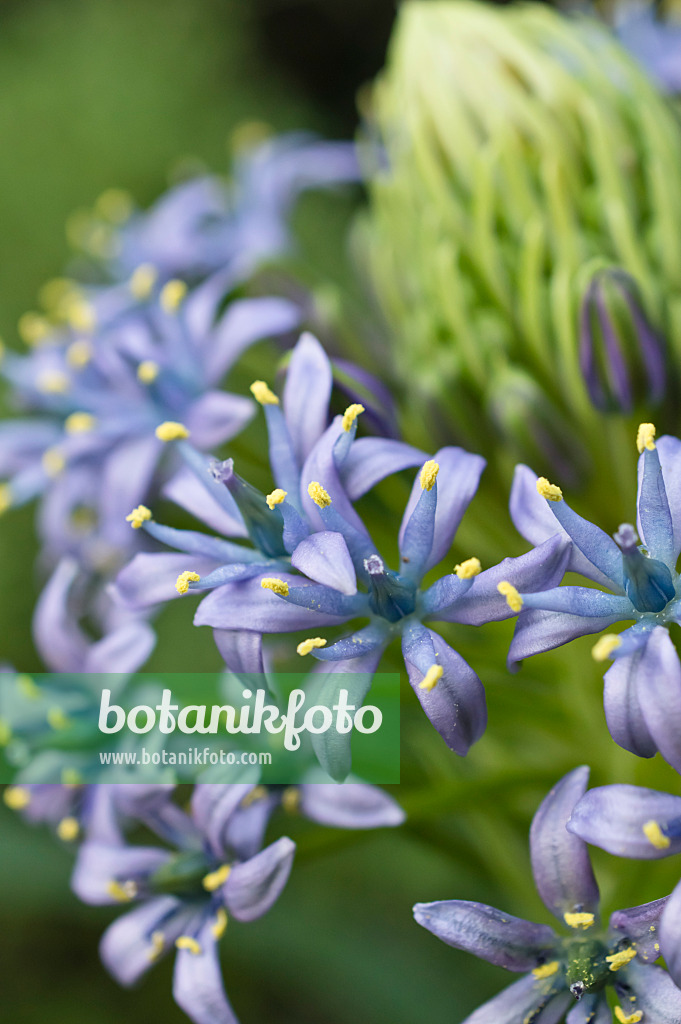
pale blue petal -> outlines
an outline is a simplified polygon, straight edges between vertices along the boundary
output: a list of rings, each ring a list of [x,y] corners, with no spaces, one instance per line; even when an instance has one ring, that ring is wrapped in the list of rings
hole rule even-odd
[[[292,352],[288,366],[283,398],[284,411],[298,466],[302,466],[314,445],[326,429],[332,385],[332,372],[328,357],[318,340],[308,332],[304,332]]]
[[[115,593],[125,606],[132,609],[140,609],[181,597],[175,586],[178,576],[185,571],[197,572],[201,577],[206,576],[217,567],[216,560],[197,555],[154,553],[137,554],[133,559],[118,575],[115,585]]]
[[[653,934],[659,941],[659,946],[656,951],[654,946],[649,958],[654,959],[660,954],[664,955],[665,962],[671,976],[677,985],[681,985],[681,883],[676,886],[668,900],[661,918],[658,932]]]
[[[195,1024],[239,1024],[227,999],[224,989],[216,941],[211,930],[215,922],[209,920],[194,936],[201,950],[198,955],[188,949],[178,949],[176,957],[173,978],[173,999]]]
[[[668,632],[664,627],[658,626],[653,631],[646,645],[641,652],[636,670],[638,695],[645,722],[652,738],[663,757],[676,771],[681,773],[681,665],[678,654]]]
[[[620,784],[591,789],[577,804],[567,827],[585,841],[618,856],[640,859],[657,859],[681,852],[681,797],[640,787]],[[654,846],[642,829],[650,822],[656,822],[664,835],[669,831],[669,847]]]
[[[620,619],[619,615],[589,618],[579,615],[539,610],[528,610],[522,612],[518,618],[508,657],[508,666],[511,671],[517,671],[519,664],[524,658],[558,648],[578,637],[597,633],[611,626]]]
[[[363,437],[354,442],[341,469],[341,479],[350,500],[355,501],[388,476],[405,469],[421,466],[428,458],[427,454],[403,442],[377,437]]]
[[[300,812],[314,821],[325,826],[348,829],[368,829],[399,826],[405,821],[405,813],[396,801],[384,790],[376,786],[359,783],[332,784],[315,783],[300,785]]]
[[[661,934],[658,930],[665,907],[671,902],[672,897],[665,897],[649,903],[631,908],[616,911],[610,916],[609,928],[616,933],[625,937],[635,945],[639,959],[645,962],[657,960],[660,955]]]
[[[240,921],[252,921],[266,913],[278,898],[288,880],[295,852],[295,844],[287,837],[282,837],[248,860],[233,866],[229,875],[221,890],[227,911]]]
[[[174,941],[182,932],[187,916],[180,913],[181,903],[179,899],[169,896],[162,896],[150,900],[118,918],[109,926],[102,937],[99,948],[100,956],[104,965],[113,977],[123,986],[133,985],[159,959],[150,955],[154,948],[151,937],[153,933],[163,931],[166,952],[174,949]]]
[[[639,671],[642,654],[640,650],[626,656],[617,658],[604,676],[604,707],[606,720],[609,732],[617,744],[639,757],[653,757],[657,751],[657,746],[650,733],[642,710],[639,687]]]
[[[355,570],[346,542],[341,534],[329,531],[324,531],[312,535],[301,542],[292,554],[291,561],[292,565],[312,580],[332,588],[346,595],[357,594],[357,584]]]
[[[279,633],[305,629],[318,630],[326,626],[341,624],[347,617],[343,614],[329,614],[309,609],[277,596],[272,592],[261,587],[260,578],[239,583],[227,584],[209,593],[198,607],[194,621],[195,625],[208,625],[218,629],[239,630],[243,629],[268,633]],[[298,591],[306,589],[299,586],[301,577],[278,573],[277,577],[287,582]],[[324,589],[314,586],[317,591]],[[339,600],[344,595],[337,595]]]
[[[641,538],[652,558],[661,560],[673,570],[676,560],[673,524],[659,454],[656,448],[652,450],[645,448],[638,462],[643,462],[643,468],[640,474],[638,498],[637,502],[638,516]]]
[[[186,411],[183,421],[190,432],[192,443],[198,448],[205,451],[216,448],[242,431],[252,418],[256,409],[255,403],[245,397],[221,391],[209,391],[203,393]]]

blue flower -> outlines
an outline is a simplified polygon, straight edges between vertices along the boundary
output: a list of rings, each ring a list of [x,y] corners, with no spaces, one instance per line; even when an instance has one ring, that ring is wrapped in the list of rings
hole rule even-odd
[[[658,5],[651,3],[623,3],[615,8],[615,31],[622,45],[634,55],[652,78],[665,92],[674,93],[681,91],[681,24],[673,20],[668,21],[660,15]]]
[[[681,583],[675,567],[681,546],[681,441],[665,435],[655,444],[652,424],[642,424],[638,432],[639,464],[637,528],[623,523],[612,538],[573,511],[563,498],[560,488],[541,477],[538,481],[527,467],[518,467],[511,500],[511,513],[521,533],[536,544],[556,533],[573,542],[568,567],[608,590],[566,585],[530,595],[521,590],[508,598],[520,614],[508,657],[513,669],[522,658],[561,646],[579,636],[596,633],[623,620],[634,620],[634,624],[619,634],[605,634],[592,649],[595,660],[615,659],[605,676],[605,711],[609,730],[617,743],[639,756],[652,757],[658,750],[677,770],[681,770],[681,745],[670,707],[681,707],[681,666],[667,627],[681,618]]]
[[[656,931],[665,903],[664,899],[613,913],[606,932],[598,927],[599,892],[585,843],[565,828],[576,803],[585,792],[589,771],[583,766],[564,777],[543,801],[534,817],[530,833],[530,849],[535,883],[544,904],[570,932],[566,938],[547,925],[528,922],[483,904],[454,900],[415,905],[415,920],[448,944],[512,971],[528,973],[468,1017],[463,1024],[517,1024],[521,1021],[559,1024],[567,1010],[567,1024],[607,1024],[611,1019],[606,992],[612,985],[620,1002],[614,1012],[618,1024],[636,1024],[640,1021],[674,1024],[681,1018],[681,993],[665,970],[653,963],[659,956]]]

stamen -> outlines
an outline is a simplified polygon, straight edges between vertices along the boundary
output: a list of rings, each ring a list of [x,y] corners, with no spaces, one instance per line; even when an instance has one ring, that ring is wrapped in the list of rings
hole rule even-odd
[[[190,432],[184,424],[174,421],[165,421],[156,428],[155,434],[158,439],[165,442],[189,438]]]
[[[592,656],[595,661],[602,662],[610,658],[613,652],[622,645],[621,638],[615,634],[604,634],[595,644],[592,649]]]
[[[67,312],[67,319],[70,325],[74,330],[81,331],[88,333],[93,331],[96,326],[96,315],[92,306],[87,302],[81,299],[75,299],[69,302]]]
[[[86,412],[74,412],[67,417],[64,424],[65,433],[72,434],[87,433],[93,430],[97,423],[96,417]]]
[[[550,977],[558,971],[560,965],[558,961],[553,961],[542,965],[532,970],[532,974],[538,979]]]
[[[153,962],[159,958],[163,952],[165,947],[165,937],[163,932],[159,930],[160,931],[154,931],[151,936],[151,948],[148,952],[148,959]]]
[[[320,483],[316,482],[311,482],[308,486],[308,495],[320,509],[328,507],[332,504],[332,500],[330,496]]]
[[[40,375],[37,382],[37,386],[38,390],[46,394],[62,394],[68,391],[70,382],[66,374],[59,371],[49,371]]]
[[[140,505],[135,508],[132,511],[129,515],[125,517],[125,521],[131,523],[133,529],[137,529],[141,528],[144,522],[152,519],[152,513],[145,505]]]
[[[263,589],[270,590],[279,596],[285,597],[288,596],[289,591],[289,587],[287,583],[277,578],[263,578],[261,581],[261,586]]]
[[[209,892],[213,892],[222,886],[227,879],[231,871],[231,866],[226,864],[203,877],[202,883],[203,887]]]
[[[75,369],[81,369],[87,365],[91,360],[93,356],[93,346],[87,339],[77,339],[69,345],[66,351],[66,360],[68,365]]]
[[[519,613],[523,606],[523,600],[517,589],[509,581],[502,581],[497,586],[497,590],[501,595],[505,597],[508,605],[513,612]]]
[[[300,792],[298,788],[294,786],[289,786],[284,791],[282,795],[282,806],[285,812],[292,814],[298,813],[300,809],[301,799]]]
[[[113,898],[117,902],[123,903],[132,901],[138,895],[138,888],[135,882],[131,880],[120,883],[115,880],[111,880],[106,887],[107,894]]]
[[[140,382],[146,385],[153,383],[159,375],[160,369],[159,364],[152,360],[144,360],[137,366],[137,377]]]
[[[444,670],[442,666],[437,664],[431,666],[428,670],[418,688],[430,692],[431,692],[436,686],[443,674]]]
[[[76,770],[71,768],[64,768],[61,773],[61,783],[69,788],[75,788],[83,783],[82,775]]]
[[[133,208],[133,201],[129,192],[124,189],[112,187],[102,192],[96,200],[94,208],[97,214],[109,221],[116,224],[124,223],[131,215]]]
[[[71,720],[69,718],[61,708],[55,706],[49,709],[46,716],[48,723],[53,730],[60,731],[69,728],[71,724]]]
[[[12,738],[12,731],[10,725],[4,718],[0,718],[0,747],[8,746]]]
[[[158,273],[155,267],[150,263],[143,263],[136,268],[131,277],[129,283],[129,287],[133,296],[139,300],[143,300],[149,297],[158,277]]]
[[[202,953],[202,949],[199,943],[193,937],[184,935],[178,938],[175,943],[176,947],[181,950],[186,949],[194,955],[199,955]]]
[[[186,594],[189,591],[189,582],[197,582],[201,579],[200,575],[195,572],[190,570],[186,570],[179,575],[176,581],[175,588],[178,593],[182,595]]]
[[[463,579],[469,579],[474,577],[481,572],[481,565],[480,560],[476,557],[472,557],[457,565],[456,564],[454,571],[458,578]]]
[[[668,849],[671,844],[670,838],[664,834],[659,823],[655,820],[651,820],[642,825],[642,831],[651,844],[657,849],[661,850]]]
[[[266,786],[262,785],[256,785],[242,800],[240,804],[241,808],[247,808],[252,804],[267,797],[268,793]]]
[[[636,441],[638,452],[643,453],[644,449],[650,450],[654,450],[656,446],[654,442],[656,431],[654,424],[650,423],[641,423],[638,428]]]
[[[626,966],[637,954],[637,950],[631,946],[630,948],[622,950],[614,954],[605,957],[606,962],[608,962],[610,966],[610,971],[614,972],[618,971],[621,967]]]
[[[9,809],[17,811],[22,810],[28,806],[31,800],[31,795],[29,790],[20,786],[11,786],[4,790],[3,797],[4,802]]]
[[[345,411],[343,416],[342,425],[344,431],[349,432],[353,424],[359,415],[365,411],[365,407],[360,404],[351,404]]]
[[[176,312],[185,297],[188,289],[186,283],[178,279],[172,279],[165,284],[160,294],[160,303],[163,310],[168,314],[172,314]]]
[[[326,646],[327,640],[320,637],[308,639],[298,644],[297,649],[297,653],[301,656],[309,655],[313,649],[317,649]]]
[[[589,912],[566,912],[564,915],[564,921],[569,927],[577,929],[587,929],[593,925],[595,920],[594,914]]]
[[[57,477],[64,469],[66,464],[66,460],[58,448],[54,447],[44,451],[41,461],[42,467],[47,476],[51,478]]]
[[[211,933],[216,940],[219,940],[225,932],[228,922],[228,917],[224,907],[219,907],[217,911],[215,921],[211,928]]]
[[[12,497],[10,485],[6,483],[0,483],[0,515],[7,511],[11,507],[12,501]]]
[[[643,1013],[639,1010],[627,1015],[623,1009],[617,1005],[614,1009],[616,1020],[621,1024],[637,1024],[643,1019]]]
[[[429,460],[423,465],[420,475],[420,484],[422,489],[429,491],[432,489],[436,481],[439,471],[439,464],[433,460]]]
[[[51,331],[51,327],[47,319],[34,312],[27,312],[21,316],[18,322],[18,332],[23,341],[30,346],[38,345],[50,335]]]
[[[70,816],[62,819],[57,826],[57,834],[60,839],[67,842],[72,842],[78,837],[80,830],[80,826],[78,820],[74,817]]]
[[[281,488],[277,488],[266,496],[266,502],[271,511],[275,508],[275,507],[283,502],[287,496],[287,492]]]
[[[537,479],[536,487],[539,495],[549,501],[554,502],[558,502],[562,500],[563,496],[561,488],[557,485],[553,484],[545,477],[541,477]]]
[[[29,699],[33,700],[38,698],[41,692],[39,687],[35,683],[31,676],[25,674],[21,674],[15,679],[15,684],[22,694]]]
[[[257,402],[262,405],[279,405],[279,398],[271,390],[265,382],[261,380],[256,380],[251,384],[250,389]]]

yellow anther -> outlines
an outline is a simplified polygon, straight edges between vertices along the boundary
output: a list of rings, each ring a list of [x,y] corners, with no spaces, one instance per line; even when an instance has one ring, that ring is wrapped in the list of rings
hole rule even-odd
[[[348,406],[343,415],[342,425],[344,432],[349,432],[357,417],[365,411],[365,407],[360,404],[355,403]]]
[[[160,369],[159,364],[152,360],[144,360],[138,365],[137,372],[137,378],[142,383],[148,385],[154,382],[159,375]]]
[[[653,423],[641,423],[638,428],[636,444],[639,453],[643,453],[644,449],[653,450],[656,448],[654,441],[656,429]]]
[[[606,962],[608,962],[610,971],[615,972],[630,962],[637,954],[637,950],[632,947],[605,957]]]
[[[279,596],[285,597],[288,596],[289,590],[288,583],[277,578],[263,578],[261,581],[261,586],[263,589],[270,590]]]
[[[165,947],[165,937],[163,932],[159,930],[160,931],[154,931],[151,936],[151,947],[147,954],[150,961],[155,962],[162,954]]]
[[[87,365],[91,360],[93,356],[93,345],[86,339],[77,339],[69,345],[66,351],[66,361],[69,366],[75,369],[81,369]]]
[[[6,483],[0,483],[0,515],[5,512],[11,507],[12,501],[12,497],[10,485]]]
[[[56,731],[60,731],[69,728],[71,724],[71,720],[69,718],[61,708],[55,706],[49,709],[46,716],[49,726]]]
[[[67,417],[64,424],[65,431],[69,434],[87,433],[93,430],[97,423],[96,417],[89,413],[85,412],[74,412]]]
[[[221,887],[227,879],[231,871],[231,865],[225,864],[216,870],[205,875],[202,881],[202,885],[207,891],[212,892]]]
[[[569,927],[577,929],[587,929],[593,925],[595,920],[594,914],[589,912],[566,912],[564,915],[564,921]]]
[[[520,612],[523,606],[523,600],[517,589],[509,581],[502,581],[497,586],[497,590],[501,595],[505,597],[508,605],[511,610],[516,613]]]
[[[320,637],[313,638],[310,638],[298,644],[297,649],[297,653],[301,656],[309,655],[313,649],[318,649],[326,646],[327,640]]]
[[[538,979],[546,978],[556,974],[559,968],[559,961],[553,961],[542,965],[532,970],[532,974]]]
[[[165,421],[156,428],[155,433],[156,437],[160,440],[166,442],[183,439],[187,439],[191,434],[184,424],[174,421]]]
[[[422,489],[429,491],[432,489],[436,481],[439,470],[439,464],[433,460],[429,460],[423,465],[420,475],[420,484]]]
[[[54,278],[49,280],[42,285],[39,291],[39,299],[44,308],[49,311],[56,310],[64,301],[68,296],[72,295],[76,286],[73,280],[66,278]]]
[[[74,817],[70,816],[62,819],[57,826],[57,834],[59,838],[66,842],[72,842],[78,837],[80,830],[80,826],[78,820]]]
[[[474,577],[481,572],[481,565],[480,560],[476,557],[472,557],[455,566],[454,573],[461,579],[469,579]]]
[[[16,677],[15,683],[20,692],[27,698],[32,700],[37,699],[40,695],[40,689],[29,675],[25,674],[21,674]]]
[[[92,332],[96,326],[96,315],[93,307],[87,302],[82,299],[75,299],[68,303],[66,314],[68,322],[74,330],[81,331],[88,333]]]
[[[144,522],[152,519],[152,512],[145,506],[140,504],[140,505],[133,509],[131,513],[125,517],[126,522],[130,522],[133,529],[137,529],[141,528]]]
[[[308,495],[320,509],[326,508],[332,504],[332,500],[330,496],[320,483],[316,482],[311,482],[308,486]]]
[[[98,215],[115,224],[123,223],[130,217],[134,205],[132,197],[128,191],[120,188],[109,188],[100,194],[95,203],[95,210]]]
[[[557,485],[553,484],[545,477],[541,477],[537,479],[536,486],[539,495],[549,501],[554,502],[560,502],[563,497],[561,488]]]
[[[178,279],[172,279],[165,284],[160,294],[160,303],[162,308],[166,313],[171,314],[175,313],[184,299],[188,289],[186,283]]]
[[[279,405],[279,399],[271,390],[265,381],[257,380],[250,385],[250,389],[257,402],[262,405]]]
[[[642,1010],[636,1011],[630,1014],[626,1014],[624,1010],[620,1006],[616,1006],[614,1009],[616,1020],[621,1024],[637,1024],[642,1020],[643,1016]]]
[[[132,294],[137,300],[143,300],[149,297],[156,282],[158,277],[158,273],[155,267],[149,263],[143,263],[137,267],[131,276],[129,283],[129,287]]]
[[[18,332],[22,340],[27,344],[32,346],[38,345],[46,339],[51,333],[51,326],[48,320],[44,317],[34,312],[27,312],[21,316],[18,322]]]
[[[54,447],[46,450],[43,454],[41,461],[42,467],[47,476],[54,478],[58,476],[65,468],[66,462],[64,455],[58,448]]]
[[[294,786],[289,786],[284,791],[281,798],[282,806],[285,812],[292,814],[298,813],[301,802],[301,797],[299,789]]]
[[[283,502],[287,496],[287,492],[280,488],[279,487],[266,496],[266,502],[271,511],[275,508],[275,507]]]
[[[245,808],[249,807],[251,804],[267,797],[268,793],[266,786],[262,785],[257,785],[243,798],[240,804],[240,807]]]
[[[181,573],[178,577],[176,581],[175,587],[178,593],[184,595],[189,591],[189,582],[199,582],[201,578],[196,572],[187,570]]]
[[[217,911],[215,920],[211,927],[211,932],[214,938],[218,940],[222,937],[226,929],[228,922],[228,917],[224,908],[220,907]]]
[[[24,809],[29,805],[31,798],[30,791],[23,787],[19,786],[10,786],[4,790],[3,799],[6,806],[12,810],[19,811]]]
[[[70,788],[74,788],[83,784],[83,777],[76,769],[70,768],[64,768],[61,773],[61,783]]]
[[[62,372],[58,371],[48,371],[38,376],[37,385],[38,390],[46,394],[62,394],[69,390],[70,382],[68,376]]]
[[[12,731],[10,725],[4,718],[0,718],[0,748],[8,745],[12,738]]]
[[[595,644],[592,649],[592,656],[595,661],[602,662],[610,658],[613,652],[622,645],[621,637],[615,634],[604,634]]]
[[[138,895],[138,889],[136,883],[131,880],[120,883],[116,880],[112,880],[107,884],[106,891],[109,896],[117,902],[123,903],[132,901]]]
[[[202,953],[202,949],[199,943],[193,937],[184,935],[178,938],[175,944],[178,949],[183,950],[187,950],[194,955],[199,955]]]
[[[442,666],[437,664],[431,666],[426,673],[423,679],[419,685],[419,689],[420,689],[430,692],[435,688],[442,676],[444,671]]]
[[[0,363],[3,361],[6,349],[4,342],[0,338]]]
[[[663,833],[659,823],[655,820],[651,820],[642,825],[642,831],[650,843],[657,849],[661,850],[668,849],[671,844],[670,838]]]

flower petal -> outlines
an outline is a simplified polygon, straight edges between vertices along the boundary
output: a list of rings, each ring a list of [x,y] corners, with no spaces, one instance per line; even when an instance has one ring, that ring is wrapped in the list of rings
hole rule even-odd
[[[638,524],[642,539],[651,556],[662,561],[673,570],[676,560],[674,538],[674,529],[659,452],[656,447],[651,450],[645,448],[639,459],[639,491],[637,500]]]
[[[667,971],[656,965],[639,963],[636,958],[626,967],[626,980],[630,990],[636,997],[636,1001],[627,1005],[643,1012],[643,1020],[652,1024],[677,1024],[681,1018],[681,990],[677,988]]]
[[[331,827],[350,829],[369,829],[401,825],[405,819],[405,813],[396,801],[384,790],[376,786],[360,783],[330,784],[318,783],[300,785],[300,810],[307,817],[320,824]]]
[[[164,896],[149,900],[115,920],[107,929],[102,937],[99,948],[100,956],[105,967],[121,985],[131,986],[157,961],[157,956],[152,955],[154,948],[151,937],[153,933],[163,931],[166,950],[173,948],[175,940],[182,932],[186,916],[176,912],[181,908],[181,901],[174,897]]]
[[[657,859],[681,852],[681,797],[630,785],[619,784],[591,789],[577,804],[566,827],[587,842],[618,856],[640,859]],[[644,831],[644,827],[656,825],[662,834],[654,843]],[[667,835],[668,830],[678,834]]]
[[[75,894],[85,903],[95,905],[110,905],[120,902],[110,893],[109,888],[112,882],[123,884],[129,881],[143,884],[147,877],[168,861],[171,852],[158,848],[137,846],[113,845],[88,840],[80,848],[71,880],[71,887]]]
[[[517,621],[508,656],[508,668],[513,672],[518,670],[520,662],[527,657],[555,649],[579,637],[597,633],[619,621],[619,616],[611,616],[591,618],[559,612],[530,609],[521,613]]]
[[[133,609],[141,609],[163,602],[176,599],[181,596],[175,586],[178,576],[188,569],[198,573],[203,578],[219,566],[215,559],[199,555],[155,553],[142,553],[135,556],[129,564],[117,575],[114,592],[126,607]]]
[[[222,888],[222,893],[226,908],[238,921],[252,921],[266,913],[278,898],[288,880],[295,852],[295,844],[287,837],[282,837],[248,860],[234,866]]]
[[[164,496],[189,512],[221,535],[228,537],[247,537],[247,531],[236,505],[232,500],[233,507],[232,514],[225,509],[206,488],[189,468],[185,467],[165,484],[162,490]],[[232,498],[227,491],[228,498]]]
[[[403,442],[377,437],[364,437],[354,441],[341,470],[341,480],[351,501],[355,501],[388,476],[408,468],[420,466],[429,458],[427,454]]]
[[[264,668],[262,649],[262,636],[258,633],[244,630],[236,631],[220,629],[215,629],[213,634],[216,645],[225,662],[227,668],[238,674],[263,674]]]
[[[612,1015],[607,1000],[602,993],[586,993],[580,1000],[568,1013],[566,1019],[566,1024],[612,1024]]]
[[[539,609],[590,618],[606,616],[618,620],[633,618],[633,610],[629,598],[604,592],[596,589],[576,586],[563,586],[523,596],[523,607],[529,609]]]
[[[505,989],[498,995],[473,1012],[462,1024],[518,1024],[527,1020],[535,1024],[558,1024],[573,999],[569,992],[558,992],[557,984],[550,979],[538,980],[530,973]]]
[[[324,614],[298,605],[277,596],[260,586],[260,578],[224,585],[208,594],[198,607],[194,621],[195,626],[206,625],[222,629],[259,631],[265,633],[278,633],[306,629],[317,629],[342,623],[346,618],[342,615]],[[301,592],[304,588],[299,586],[302,577],[282,573],[277,576]]]
[[[330,531],[324,531],[305,538],[295,549],[291,558],[292,565],[309,578],[317,582],[330,587],[346,595],[357,594],[357,582],[354,566],[346,542],[341,534]]]
[[[173,996],[176,1002],[195,1024],[239,1024],[227,999],[223,984],[216,942],[211,930],[215,923],[208,921],[195,936],[201,952],[197,954],[190,949],[177,949],[173,979]]]
[[[639,650],[630,655],[617,658],[604,676],[604,707],[606,720],[609,732],[618,745],[640,757],[653,757],[657,751],[657,746],[649,731],[642,707],[639,687],[640,667],[643,652]]]
[[[661,930],[659,930],[660,922],[664,909],[670,901],[671,897],[665,897],[643,905],[617,911],[611,915],[609,925],[610,929],[621,934],[635,944],[638,957],[644,961],[656,961],[660,955]]]
[[[330,362],[321,344],[311,333],[305,332],[294,347],[288,367],[283,399],[286,421],[298,464],[302,466],[314,445],[326,429],[332,385],[332,374]]]
[[[255,413],[255,404],[245,397],[221,391],[206,391],[188,408],[183,421],[190,432],[193,444],[201,450],[209,450],[217,447],[243,430]]]
[[[73,615],[69,613],[69,601],[70,593],[79,573],[78,563],[72,559],[66,558],[60,561],[38,599],[33,618],[33,637],[42,659],[51,670],[57,672],[78,672],[83,670],[89,647],[88,639],[78,627]]]
[[[678,884],[668,899],[656,901],[659,905],[666,902],[657,933],[652,936],[658,938],[659,944],[656,950],[654,943],[650,959],[656,959],[659,954],[663,955],[669,973],[677,985],[681,985],[681,884]]]
[[[287,333],[297,328],[301,317],[300,309],[290,301],[279,297],[263,297],[254,299],[249,298],[232,301],[209,337],[209,342],[205,356],[204,371],[207,382],[217,384],[231,367],[247,349],[257,341]]]
[[[244,799],[249,796],[254,787],[254,783],[235,783],[233,784],[197,784],[194,788],[191,799],[192,816],[198,828],[209,844],[214,855],[218,858],[226,857],[225,833],[231,819]]]
[[[655,441],[656,447],[661,465],[665,488],[672,520],[673,536],[672,563],[676,561],[681,551],[681,440],[666,434]],[[643,461],[639,460],[639,480],[642,476]]]
[[[666,629],[659,626],[652,631],[647,644],[640,653],[638,666],[636,670],[638,694],[645,723],[657,748],[668,763],[681,773],[681,665],[677,651]]]
[[[130,622],[110,633],[90,647],[83,666],[83,671],[87,673],[132,673],[138,671],[151,654],[156,643],[156,635],[151,626],[144,622]]]

